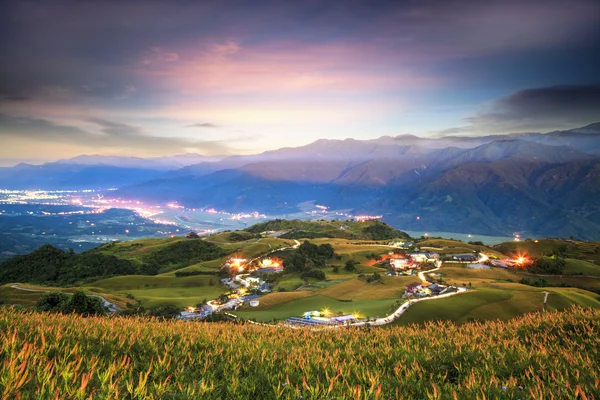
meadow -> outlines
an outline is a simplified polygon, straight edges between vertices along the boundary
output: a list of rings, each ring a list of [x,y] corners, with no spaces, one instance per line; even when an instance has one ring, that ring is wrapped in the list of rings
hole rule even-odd
[[[4,307],[0,313],[0,399],[41,399],[50,398],[73,399],[190,399],[391,399],[483,399],[494,398],[549,399],[556,398],[591,399],[600,396],[599,343],[600,309],[571,308],[563,312],[533,313],[504,322],[492,321],[459,325],[443,322],[379,329],[339,329],[315,331],[230,323],[195,323],[127,318],[84,318],[73,315],[26,312]]]

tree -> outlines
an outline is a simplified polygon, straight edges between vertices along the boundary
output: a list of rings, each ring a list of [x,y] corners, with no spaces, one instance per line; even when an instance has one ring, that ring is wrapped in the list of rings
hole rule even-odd
[[[344,268],[346,271],[353,272],[356,270],[356,265],[359,264],[357,261],[352,260],[348,260],[345,264]]]
[[[556,257],[565,258],[569,249],[568,245],[566,243],[562,243],[555,248],[553,253]]]
[[[107,312],[102,300],[101,298],[93,296],[89,296],[83,291],[76,291],[67,302],[62,304],[62,312],[67,313],[76,313],[84,316],[103,315]]]
[[[152,316],[165,319],[169,319],[174,318],[180,315],[180,312],[178,307],[174,305],[170,304],[162,307],[155,308],[150,310],[149,315]]]
[[[60,310],[63,305],[68,302],[69,296],[62,292],[58,291],[52,291],[54,292],[47,293],[41,296],[36,303],[36,307],[41,311],[53,311]]]
[[[322,270],[316,269],[313,269],[306,271],[301,274],[301,278],[305,279],[311,277],[311,278],[315,278],[319,280],[325,280],[326,276],[324,272]]]

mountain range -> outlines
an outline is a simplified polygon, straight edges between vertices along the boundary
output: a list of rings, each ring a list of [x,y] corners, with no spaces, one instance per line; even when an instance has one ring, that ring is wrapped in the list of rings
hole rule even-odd
[[[117,187],[119,196],[155,202],[175,201],[192,207],[213,207],[230,211],[258,211],[275,214],[297,211],[297,203],[312,200],[335,209],[351,209],[355,212],[383,215],[385,221],[400,229],[508,235],[518,232],[526,235],[562,237],[572,236],[584,239],[600,239],[600,122],[582,128],[544,133],[526,133],[473,137],[447,136],[435,139],[407,135],[366,140],[320,140],[302,147],[284,148],[255,155],[212,158],[197,156],[163,157],[159,159],[83,156],[38,166],[24,165],[0,169],[0,187],[58,189],[88,187]]]

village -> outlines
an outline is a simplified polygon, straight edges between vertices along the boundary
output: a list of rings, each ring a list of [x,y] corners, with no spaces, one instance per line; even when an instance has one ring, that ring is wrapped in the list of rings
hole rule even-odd
[[[217,299],[211,300],[200,306],[191,306],[181,313],[180,318],[186,320],[202,320],[216,313],[234,312],[244,305],[256,308],[260,303],[260,297],[272,292],[269,276],[273,274],[282,274],[284,270],[284,261],[278,258],[265,256],[251,260],[239,257],[231,257],[220,267],[229,275],[220,280],[220,284],[230,290]],[[380,255],[375,266],[387,269],[386,275],[390,277],[415,276],[415,281],[405,286],[404,291],[400,294],[403,312],[413,301],[438,298],[460,293],[469,289],[444,284],[442,274],[436,273],[442,266],[443,262],[437,252],[428,250],[414,249],[411,242],[391,242],[387,245],[390,249],[387,255]],[[395,313],[384,319],[367,319],[358,312],[348,314],[331,312],[327,307],[320,310],[307,310],[300,315],[289,318],[283,323],[288,326],[313,326],[332,327],[360,325],[371,322],[387,323],[400,315]],[[453,254],[448,262],[465,264],[469,267],[487,266],[491,261],[484,253]],[[508,264],[520,262],[518,260],[492,260]]]

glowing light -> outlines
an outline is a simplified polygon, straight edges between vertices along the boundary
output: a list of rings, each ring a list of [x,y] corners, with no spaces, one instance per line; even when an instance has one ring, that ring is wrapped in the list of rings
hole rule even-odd
[[[189,312],[196,312],[197,309],[195,308],[197,307],[189,306],[185,309]]]
[[[330,310],[328,308],[324,308],[321,312],[322,315],[326,317],[330,315]]]

